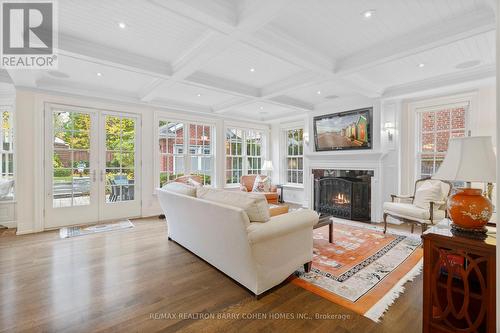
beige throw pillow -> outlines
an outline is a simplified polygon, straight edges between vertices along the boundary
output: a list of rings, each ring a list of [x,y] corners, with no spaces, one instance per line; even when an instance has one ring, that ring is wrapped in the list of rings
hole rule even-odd
[[[425,181],[415,192],[415,197],[413,203],[417,207],[425,209],[430,209],[430,202],[438,202],[444,200],[440,182]],[[435,207],[436,210],[438,207]]]
[[[257,175],[255,179],[253,187],[252,192],[270,192],[270,190],[271,186],[269,177],[262,177],[258,175]]]
[[[201,199],[220,203],[235,207],[242,208],[246,213],[251,222],[267,222],[270,218],[267,201],[264,195],[260,194],[255,194],[236,191],[230,191],[220,190],[202,187],[198,187],[196,190],[196,196]]]
[[[196,187],[176,182],[169,182],[161,188],[171,192],[172,192],[189,196],[194,197],[196,197]]]

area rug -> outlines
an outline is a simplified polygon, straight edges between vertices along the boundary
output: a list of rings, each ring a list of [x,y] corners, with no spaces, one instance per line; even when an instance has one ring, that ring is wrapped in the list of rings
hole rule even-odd
[[[129,219],[121,221],[112,223],[104,224],[99,224],[88,226],[83,226],[65,227],[60,229],[60,238],[66,238],[80,236],[97,233],[118,230],[131,228],[135,227]]]
[[[421,272],[422,264],[422,252],[420,235],[405,233],[388,233],[384,235],[381,228],[375,226],[346,221],[342,222],[335,221],[333,227],[333,244],[328,242],[328,227],[321,228],[314,230],[314,252],[311,272],[306,273],[302,270],[296,272],[296,276],[291,279],[293,283],[364,316],[378,322],[382,315],[404,290],[403,284],[412,280]]]

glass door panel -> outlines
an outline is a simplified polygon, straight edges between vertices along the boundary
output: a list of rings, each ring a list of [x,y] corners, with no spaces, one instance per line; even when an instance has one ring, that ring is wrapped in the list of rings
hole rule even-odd
[[[102,159],[104,163],[102,174],[103,182],[102,196],[103,208],[100,212],[104,219],[121,216],[125,217],[136,216],[140,216],[140,197],[138,193],[136,176],[138,168],[137,153],[137,118],[132,116],[112,113],[114,114],[103,114],[103,138],[104,136]]]
[[[97,147],[97,133],[94,124],[97,118],[95,113],[68,108],[61,110],[54,110],[50,108],[46,110],[46,139],[48,148],[46,152],[46,200],[45,209],[46,213],[45,226],[49,228],[96,221],[98,217],[98,210],[96,170],[98,166],[97,153],[92,151],[92,147]]]

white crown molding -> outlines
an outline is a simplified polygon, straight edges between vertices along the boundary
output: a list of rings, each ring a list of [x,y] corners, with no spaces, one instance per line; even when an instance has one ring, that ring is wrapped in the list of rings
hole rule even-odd
[[[382,64],[445,45],[480,34],[495,30],[495,15],[490,9],[485,9],[463,15],[462,17],[424,27],[393,39],[370,47],[354,54],[338,60],[336,74],[346,75]]]
[[[385,90],[382,97],[385,99],[394,98],[399,98],[414,94],[419,92],[433,90],[445,87],[453,88],[455,86],[463,85],[469,82],[474,82],[491,79],[494,79],[496,75],[496,67],[493,63],[492,65],[485,65],[475,68],[454,73],[439,76],[423,80],[400,85],[390,87]]]

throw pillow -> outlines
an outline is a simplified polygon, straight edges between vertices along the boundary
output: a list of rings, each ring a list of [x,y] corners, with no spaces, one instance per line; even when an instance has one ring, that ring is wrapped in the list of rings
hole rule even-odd
[[[260,194],[256,194],[234,191],[230,191],[220,190],[203,187],[196,188],[197,197],[204,200],[216,202],[243,209],[246,213],[251,223],[252,222],[268,222],[270,217],[267,201],[264,195]]]
[[[425,209],[430,209],[430,202],[437,202],[443,200],[443,195],[440,182],[425,181],[415,192],[415,197],[413,203],[417,207]],[[438,207],[435,207],[436,210]]]
[[[264,177],[262,178],[261,176],[257,175],[255,179],[253,187],[252,192],[270,192],[271,185],[269,177]]]
[[[193,197],[196,197],[196,187],[184,184],[185,183],[171,182],[163,186],[162,189],[172,192],[176,193]]]
[[[202,184],[201,183],[197,181],[192,178],[188,178],[187,182],[188,184],[193,186],[196,187],[202,187]]]

